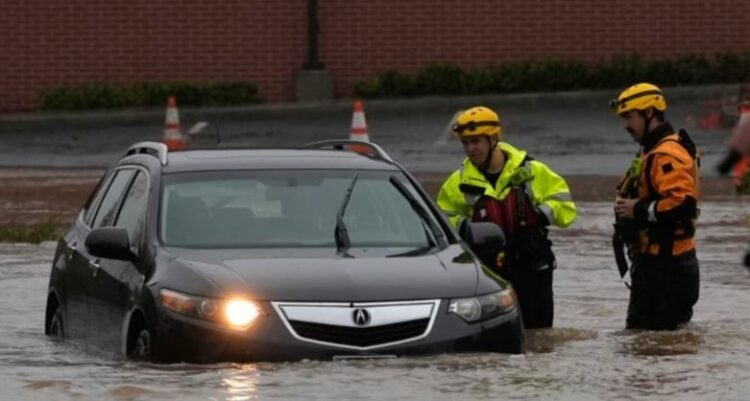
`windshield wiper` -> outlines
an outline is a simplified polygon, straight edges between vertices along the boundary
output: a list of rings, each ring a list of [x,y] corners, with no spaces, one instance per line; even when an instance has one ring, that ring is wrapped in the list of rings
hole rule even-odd
[[[420,218],[428,240],[434,247],[437,243],[444,244],[446,243],[444,234],[440,228],[436,226],[434,220],[431,219],[427,212],[401,181],[395,176],[391,176],[389,180],[392,185],[406,198],[412,208]]]
[[[400,253],[387,255],[388,258],[395,257],[410,257],[421,256],[426,255],[432,252],[435,248],[434,244],[431,240],[429,245],[419,247]]]
[[[359,177],[359,173],[357,173],[350,184],[345,195],[336,217],[336,223],[334,236],[337,248],[337,255],[344,257],[354,258],[348,251],[351,244],[347,229],[343,219],[345,211]]]

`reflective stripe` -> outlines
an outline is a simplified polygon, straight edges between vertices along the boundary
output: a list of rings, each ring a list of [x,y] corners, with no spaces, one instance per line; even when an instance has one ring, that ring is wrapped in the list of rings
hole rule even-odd
[[[656,201],[653,201],[648,207],[648,219],[646,219],[650,222],[657,222],[656,211],[655,212],[656,205]]]
[[[471,206],[473,208],[477,201],[478,201],[480,197],[481,196],[477,195],[464,194],[465,201],[467,205]]]
[[[534,195],[534,191],[532,185],[533,180],[529,180],[524,183],[524,191],[530,203],[533,204],[535,199]]]
[[[532,173],[530,160],[524,160],[520,167],[526,171],[528,176],[532,178],[523,182],[523,191],[527,199],[529,205],[534,209],[535,199],[534,192],[532,184],[534,182]]]
[[[548,221],[551,225],[555,220],[554,219],[554,212],[552,208],[548,205],[544,203],[540,205],[538,209],[543,213],[548,220]]]
[[[572,195],[569,193],[565,192],[562,192],[549,196],[549,199],[560,201],[573,201]]]

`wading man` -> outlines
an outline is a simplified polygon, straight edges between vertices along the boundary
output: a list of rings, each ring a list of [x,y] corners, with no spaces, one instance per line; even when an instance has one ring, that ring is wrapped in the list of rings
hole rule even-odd
[[[621,118],[622,125],[641,146],[641,150],[620,184],[614,208],[616,217],[614,245],[618,267],[623,275],[628,270],[627,261],[623,256],[623,247],[627,248],[632,260],[630,271],[632,282],[626,324],[629,329],[674,329],[690,320],[699,295],[699,270],[694,241],[695,223],[698,213],[698,168],[696,148],[684,130],[676,132],[665,118],[666,102],[661,90],[652,84],[641,83],[628,87],[610,105]]]
[[[519,299],[525,328],[552,327],[554,310],[552,284],[553,272],[557,264],[547,236],[550,223],[565,228],[573,223],[577,212],[567,184],[561,177],[544,164],[528,156],[526,152],[500,141],[502,129],[498,115],[489,108],[480,106],[469,109],[462,113],[453,127],[453,133],[461,140],[466,156],[461,168],[451,174],[441,187],[437,201],[439,206],[447,215],[452,223],[462,231],[465,221],[487,221],[496,223],[503,229],[506,239],[505,247],[497,256],[496,260],[487,261],[488,266],[512,283]]]

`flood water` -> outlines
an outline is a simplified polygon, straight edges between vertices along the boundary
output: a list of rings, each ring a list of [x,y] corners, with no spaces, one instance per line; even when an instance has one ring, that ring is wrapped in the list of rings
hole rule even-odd
[[[743,223],[749,204],[734,200],[704,203],[698,233],[701,274],[701,293],[692,324],[673,332],[638,332],[623,330],[628,293],[615,269],[610,244],[612,210],[610,203],[579,203],[580,217],[571,229],[552,233],[560,266],[555,275],[556,316],[554,329],[529,332],[529,351],[526,355],[470,354],[360,361],[309,361],[271,364],[159,365],[128,361],[119,356],[78,345],[46,338],[43,334],[44,300],[54,245],[0,244],[0,400],[223,400],[330,399],[481,400],[510,399],[600,400],[613,399],[664,400],[748,400],[750,392],[750,272],[741,265],[741,255],[749,243],[750,229]]]

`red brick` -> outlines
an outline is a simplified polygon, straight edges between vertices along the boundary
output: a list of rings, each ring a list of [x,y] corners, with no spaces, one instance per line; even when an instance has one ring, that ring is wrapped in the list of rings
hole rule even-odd
[[[746,0],[666,0],[659,2],[636,0],[618,4],[585,0],[505,0],[501,2],[474,0],[437,2],[430,0],[376,0],[362,1],[328,0],[319,2],[321,28],[319,56],[334,74],[335,94],[349,97],[354,82],[373,77],[377,72],[397,68],[409,73],[433,62],[446,61],[469,68],[549,56],[593,62],[607,59],[613,55],[637,51],[650,58],[721,51],[750,52],[750,3]],[[195,79],[202,81],[254,79],[265,98],[271,101],[290,101],[293,97],[293,76],[306,60],[306,3],[258,0],[227,0],[223,2],[146,0],[112,0],[104,3],[79,0],[36,2],[5,0],[0,19],[0,52],[4,57],[0,85],[0,112],[32,109],[37,102],[36,95],[54,85],[108,80],[119,81]]]

